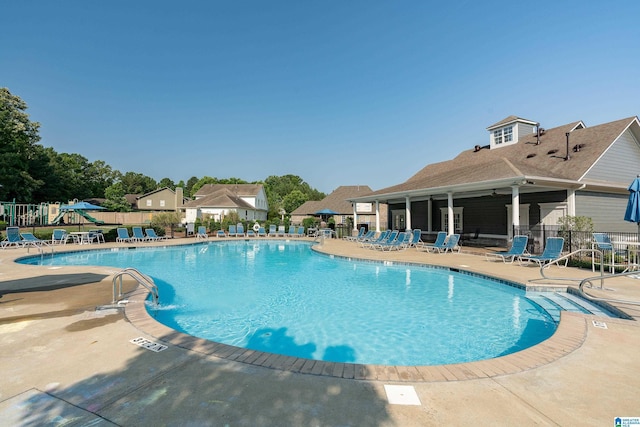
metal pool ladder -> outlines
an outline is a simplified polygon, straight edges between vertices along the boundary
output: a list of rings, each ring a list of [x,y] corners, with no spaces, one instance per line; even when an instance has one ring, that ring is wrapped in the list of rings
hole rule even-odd
[[[158,289],[152,278],[131,267],[128,267],[115,274],[113,278],[113,299],[112,303],[115,304],[122,295],[122,277],[125,275],[131,277],[148,290],[152,297],[155,306],[156,304],[157,306],[159,298]],[[118,287],[118,293],[115,292]]]

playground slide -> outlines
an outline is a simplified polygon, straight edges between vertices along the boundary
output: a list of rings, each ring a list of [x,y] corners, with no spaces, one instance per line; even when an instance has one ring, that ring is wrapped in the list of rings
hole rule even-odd
[[[91,216],[86,212],[82,210],[78,209],[75,209],[75,212],[87,219],[89,221],[98,225],[103,225],[105,221],[99,220]]]
[[[51,224],[58,224],[62,218],[67,212],[65,211],[60,211],[56,217],[51,221]]]

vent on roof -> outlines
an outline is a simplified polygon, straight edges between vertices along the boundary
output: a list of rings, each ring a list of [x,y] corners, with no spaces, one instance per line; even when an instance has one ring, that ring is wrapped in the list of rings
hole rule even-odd
[[[549,155],[551,155],[557,153],[558,151],[557,149],[554,149],[550,150],[546,153]]]
[[[578,144],[574,146],[573,149],[574,152],[578,152],[583,148],[584,148],[586,144]]]
[[[536,154],[534,153],[530,153],[532,154],[529,154],[525,157],[528,158],[532,158],[536,156]]]

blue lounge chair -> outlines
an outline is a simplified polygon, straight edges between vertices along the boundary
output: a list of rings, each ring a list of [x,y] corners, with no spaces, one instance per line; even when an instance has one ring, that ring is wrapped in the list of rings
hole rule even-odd
[[[257,234],[258,237],[266,237],[267,235],[267,234],[264,227],[260,226],[262,227],[259,227]]]
[[[412,237],[412,232],[403,232],[399,233],[396,239],[388,243],[384,244],[375,245],[374,249],[385,251],[399,250],[403,250],[409,247]]]
[[[236,237],[246,237],[243,224],[239,223],[238,223],[236,227],[237,231],[236,232]]]
[[[166,240],[166,236],[161,236],[157,235],[157,234],[153,228],[148,228],[144,230],[147,237],[150,241],[155,241]]]
[[[254,230],[250,228],[249,228],[245,234],[247,238],[255,238],[256,236],[256,234]]]
[[[290,225],[287,233],[287,237],[296,237],[297,231],[295,226],[291,225]]]
[[[228,236],[227,235],[224,230],[221,229],[216,232],[216,236],[219,238],[223,238]]]
[[[51,244],[55,245],[60,244],[66,244],[69,237],[68,232],[64,229],[54,229],[52,235]]]
[[[236,232],[236,226],[234,225],[229,225],[228,234],[227,232],[228,237],[236,237],[237,233]]]
[[[524,265],[534,261],[540,267],[547,265],[561,257],[564,244],[564,238],[560,237],[548,237],[546,240],[544,249],[542,254],[538,256],[531,255],[518,257],[520,265]],[[567,265],[568,259],[566,259],[564,265],[565,266]]]
[[[451,234],[446,238],[445,242],[441,245],[425,246],[428,252],[435,251],[439,253],[445,253],[449,251],[453,252],[455,251],[460,252],[460,247],[459,242],[460,238],[460,234]]]
[[[428,252],[430,248],[435,247],[441,247],[444,245],[445,241],[447,238],[447,232],[443,231],[441,231],[437,233],[436,239],[434,243],[427,243],[423,242],[420,244],[416,245],[416,248],[420,251],[424,251]]]
[[[421,239],[422,232],[421,229],[414,229],[411,233],[411,241],[410,239],[409,247],[417,247],[422,245],[423,243]]]
[[[343,239],[349,241],[357,241],[362,238],[365,234],[366,232],[366,228],[364,227],[360,227],[358,234],[355,236],[344,236]]]
[[[283,225],[279,225],[281,226],[278,226],[277,236],[280,237],[285,237],[286,233],[285,226]]]
[[[277,237],[277,229],[275,224],[271,224],[269,227],[269,231],[267,236],[270,237]]]
[[[376,235],[376,231],[372,230],[367,231],[362,237],[361,237],[354,241],[356,242],[362,242],[374,240]]]
[[[129,243],[134,241],[134,240],[129,234],[127,229],[125,228],[117,228],[117,233],[116,242],[121,243]]]
[[[611,274],[615,271],[615,262],[616,256],[625,257],[625,252],[616,250],[608,234],[606,233],[593,233],[592,250],[598,250],[603,253],[600,257],[600,263],[609,264]],[[596,257],[597,253],[592,251],[592,271],[595,271]],[[607,258],[611,262],[607,263]]]
[[[132,233],[131,240],[134,241],[140,242],[144,242],[148,241],[147,237],[144,234],[141,227],[137,226],[133,226],[135,227],[132,227]]]
[[[485,256],[487,261],[492,261],[501,260],[505,263],[513,263],[516,258],[528,254],[527,252],[528,236],[522,235],[518,235],[513,237],[512,243],[510,249],[506,251],[498,251],[491,253],[487,253]]]
[[[24,245],[23,239],[20,236],[19,227],[10,226],[6,228],[6,238],[0,244],[1,248],[6,248],[12,246],[19,247],[23,247]]]
[[[31,232],[23,232],[19,234],[21,238],[24,246],[28,245],[37,246],[48,246],[47,242],[38,238]]]
[[[90,243],[94,241],[97,243],[105,243],[105,240],[103,232],[101,229],[92,229],[94,230],[89,230],[89,233],[87,237]],[[147,235],[144,236],[149,240]]]
[[[363,246],[371,249],[375,249],[383,245],[385,245],[395,241],[398,236],[399,232],[399,230],[393,230],[389,233],[388,233],[386,238],[380,241],[372,242],[371,244]]]
[[[305,237],[305,231],[304,226],[299,226],[298,229],[296,236],[297,237]]]
[[[380,243],[386,240],[391,232],[391,230],[386,230],[382,232],[381,232],[379,236],[377,238],[373,238],[369,240],[365,240],[361,241],[358,242],[361,247],[371,247],[372,244]]]
[[[197,233],[196,231],[195,238],[198,240],[202,239],[203,240],[208,240],[208,236],[206,228],[206,226],[198,226]]]

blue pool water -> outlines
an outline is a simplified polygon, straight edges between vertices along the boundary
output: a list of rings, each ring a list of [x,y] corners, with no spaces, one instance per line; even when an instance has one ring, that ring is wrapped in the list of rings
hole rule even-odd
[[[523,290],[485,278],[441,268],[354,261],[314,253],[307,242],[263,241],[246,240],[160,248],[145,248],[111,251],[89,251],[33,258],[25,262],[53,265],[99,265],[119,267],[134,267],[151,276],[159,287],[160,309],[147,308],[157,320],[177,330],[199,337],[232,345],[280,354],[329,361],[392,365],[433,365],[487,359],[525,349],[550,337],[557,327],[548,314],[526,298]]]

